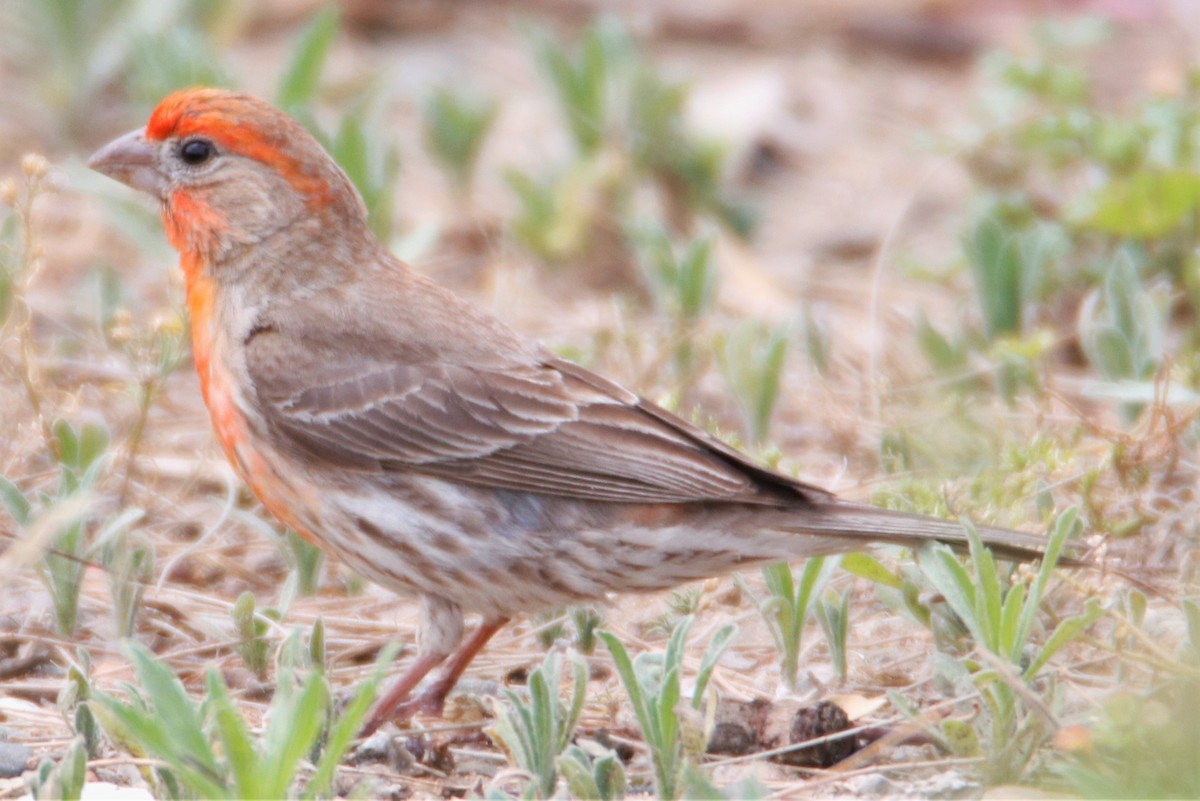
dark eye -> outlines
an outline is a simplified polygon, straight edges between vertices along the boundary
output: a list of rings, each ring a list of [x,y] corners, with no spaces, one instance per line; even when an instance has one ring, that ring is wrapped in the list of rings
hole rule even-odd
[[[215,149],[211,142],[203,139],[190,139],[182,143],[179,152],[181,159],[187,164],[193,166],[201,165],[212,158],[216,153]]]

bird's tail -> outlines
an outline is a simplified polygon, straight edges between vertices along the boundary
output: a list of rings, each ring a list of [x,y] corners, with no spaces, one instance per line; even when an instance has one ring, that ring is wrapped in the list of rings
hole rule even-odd
[[[865,548],[874,542],[916,547],[929,542],[940,542],[959,551],[966,551],[971,543],[963,522],[892,510],[832,498],[819,500],[795,527],[783,526],[783,530],[809,533],[834,539],[838,546],[826,549],[826,553],[852,550],[858,542]],[[1020,562],[1035,562],[1046,556],[1048,539],[1041,535],[995,527],[975,526],[980,539],[996,556]],[[1057,566],[1099,571],[1117,576],[1148,594],[1158,597],[1169,597],[1170,593],[1144,571],[1136,572],[1126,567],[1096,560],[1083,553],[1079,544],[1068,541],[1056,561]]]
[[[846,542],[861,541],[864,547],[871,543],[884,543],[913,546],[932,541],[940,542],[958,550],[966,550],[970,543],[963,522],[898,511],[834,499],[819,501],[816,508],[806,513],[797,529],[809,533],[837,538]],[[996,555],[1017,561],[1032,562],[1044,557],[1047,543],[1044,536],[1000,528],[976,526],[980,538]],[[1083,564],[1067,556],[1059,561],[1065,565]]]

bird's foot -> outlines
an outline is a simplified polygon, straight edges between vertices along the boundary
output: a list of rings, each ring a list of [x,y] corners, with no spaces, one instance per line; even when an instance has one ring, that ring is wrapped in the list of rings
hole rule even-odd
[[[413,696],[397,705],[390,713],[388,717],[393,720],[409,719],[417,715],[421,715],[433,717],[441,717],[443,713],[446,699],[453,687],[453,683],[449,683],[439,680],[435,680]]]
[[[454,653],[447,664],[427,686],[415,695],[410,694],[430,670],[443,661],[444,656],[436,654],[422,654],[397,681],[386,696],[380,701],[361,733],[364,737],[371,734],[387,721],[397,719],[409,719],[416,714],[426,714],[437,717],[441,717],[446,698],[457,682],[466,667],[491,636],[508,622],[507,617],[483,622],[467,642]]]
[[[361,736],[366,737],[373,733],[381,726],[390,721],[406,721],[417,715],[441,717],[444,709],[446,698],[453,687],[453,682],[447,682],[439,677],[414,695],[393,704],[378,706],[361,732]]]

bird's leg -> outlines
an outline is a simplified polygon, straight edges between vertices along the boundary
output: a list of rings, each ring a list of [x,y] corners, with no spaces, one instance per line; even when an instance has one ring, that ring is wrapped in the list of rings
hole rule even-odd
[[[390,713],[405,700],[425,675],[445,659],[445,655],[437,654],[421,654],[416,660],[395,683],[386,695],[378,704],[361,732],[361,736],[366,737],[373,733],[390,718]]]
[[[365,737],[372,733],[392,716],[392,712],[406,699],[428,673],[453,653],[462,644],[463,626],[462,609],[453,601],[434,595],[421,595],[420,600],[417,639],[417,658],[395,683],[383,699],[378,703],[362,733]]]
[[[406,717],[418,712],[438,716],[442,714],[445,700],[458,681],[465,669],[496,632],[509,622],[508,617],[483,621],[471,636],[449,660],[435,678],[419,693],[406,701],[401,702],[397,701],[394,706],[385,708],[383,703],[376,712],[376,717],[383,713],[389,713],[391,717]],[[385,700],[390,702],[392,694]]]
[[[417,711],[440,716],[445,699],[467,666],[493,635],[508,622],[507,618],[485,620],[466,642],[462,643],[463,621],[461,608],[452,601],[427,594],[421,598],[418,638],[418,656],[376,706],[362,732],[363,737],[369,735],[389,719],[407,717]],[[449,662],[427,687],[415,695],[411,694],[424,677],[448,658]]]

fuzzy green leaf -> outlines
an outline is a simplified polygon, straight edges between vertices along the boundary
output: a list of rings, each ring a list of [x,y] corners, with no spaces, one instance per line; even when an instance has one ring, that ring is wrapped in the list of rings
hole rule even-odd
[[[331,4],[324,7],[316,14],[293,49],[291,60],[280,81],[277,97],[278,105],[288,111],[308,104],[315,94],[324,65],[339,26],[339,16],[337,7]]]
[[[20,527],[28,524],[32,506],[21,490],[7,478],[0,476],[0,502]]]
[[[903,588],[904,584],[903,580],[872,556],[859,552],[844,554],[841,559],[841,568],[851,574],[871,581],[877,584],[899,590]]]

